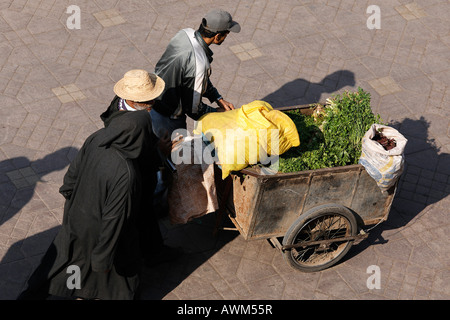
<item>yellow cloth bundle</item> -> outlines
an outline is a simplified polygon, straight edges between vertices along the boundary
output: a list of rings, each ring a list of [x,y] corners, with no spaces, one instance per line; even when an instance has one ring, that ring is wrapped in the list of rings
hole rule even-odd
[[[203,133],[206,138],[211,142],[213,142],[222,171],[222,178],[224,179],[229,175],[231,171],[238,171],[246,167],[250,164],[262,163],[266,164],[267,161],[272,159],[271,156],[277,156],[287,151],[289,148],[299,146],[300,144],[299,136],[294,122],[285,114],[278,110],[274,110],[271,105],[263,101],[257,100],[231,111],[213,113],[209,113],[200,118],[193,133],[199,134]]]

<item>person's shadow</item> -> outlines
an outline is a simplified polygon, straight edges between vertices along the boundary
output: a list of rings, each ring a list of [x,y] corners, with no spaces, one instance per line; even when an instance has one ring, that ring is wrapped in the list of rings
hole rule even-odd
[[[66,147],[49,154],[39,160],[31,161],[25,157],[19,157],[3,160],[0,164],[0,235],[10,235],[18,231],[16,238],[21,238],[22,234],[27,234],[26,226],[34,222],[39,223],[39,212],[43,212],[40,207],[42,203],[37,204],[31,203],[38,182],[42,182],[43,177],[50,174],[65,169],[79,150],[72,147]],[[36,264],[38,259],[47,249],[60,227],[56,226],[13,243],[2,256],[0,263],[0,299],[15,299],[22,289],[28,277]],[[16,228],[18,221],[24,221],[24,228]],[[26,212],[22,212],[27,205],[31,206]]]
[[[266,101],[276,109],[277,108],[300,105],[306,105],[316,103],[323,99],[322,94],[335,92],[347,86],[353,87],[355,84],[355,77],[353,72],[346,70],[340,70],[328,75],[318,83],[314,83],[300,78],[287,83],[274,92],[269,94],[260,100]]]
[[[369,237],[353,247],[347,254],[341,262],[350,259],[372,245],[387,243],[389,240],[384,238],[383,234],[392,235],[400,231],[414,219],[418,219],[428,206],[438,202],[449,195],[449,191],[447,179],[450,174],[450,154],[446,153],[441,153],[434,140],[429,137],[428,129],[430,125],[422,116],[419,120],[411,119],[406,119],[401,122],[393,122],[388,125],[395,128],[408,139],[404,154],[405,162],[404,171],[400,177],[397,189],[388,218],[387,220],[374,228],[369,233]]]

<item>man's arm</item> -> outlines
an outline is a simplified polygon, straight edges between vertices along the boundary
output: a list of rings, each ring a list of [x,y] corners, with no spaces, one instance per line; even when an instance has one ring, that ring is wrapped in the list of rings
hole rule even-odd
[[[85,153],[85,149],[90,139],[88,139],[83,145],[76,155],[74,159],[70,164],[68,169],[63,179],[63,185],[59,188],[59,193],[63,195],[66,199],[70,199],[79,174],[79,168]]]
[[[210,80],[211,79],[208,79],[207,86],[207,88],[204,95],[207,99],[208,98],[211,103],[216,102],[220,108],[224,109],[222,110],[217,110],[220,111],[226,111],[235,109],[233,104],[223,99],[223,98],[218,91],[213,85]]]

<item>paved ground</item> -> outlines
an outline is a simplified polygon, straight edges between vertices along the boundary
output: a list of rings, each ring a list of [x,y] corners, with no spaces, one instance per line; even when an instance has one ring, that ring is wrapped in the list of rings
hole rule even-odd
[[[170,38],[181,28],[198,26],[202,16],[213,7],[225,8],[242,26],[242,33],[231,34],[221,47],[215,45],[212,80],[225,98],[238,106],[256,99],[271,99],[275,107],[316,102],[344,90],[354,90],[359,86],[372,93],[372,108],[407,137],[406,166],[388,221],[374,229],[367,240],[353,247],[341,263],[325,271],[309,274],[294,271],[283,260],[280,253],[265,241],[248,242],[233,231],[221,232],[217,238],[211,236],[214,214],[184,226],[172,226],[162,219],[161,224],[168,244],[183,246],[187,253],[176,262],[144,271],[142,298],[151,299],[450,299],[450,226],[449,221],[450,193],[450,107],[450,2],[443,0],[376,0],[372,1],[328,0],[230,0],[225,2],[213,0],[132,1],[128,0],[61,1],[49,0],[1,0],[0,12],[0,299],[15,299],[58,229],[62,216],[63,199],[57,192],[68,164],[89,134],[102,126],[99,116],[113,97],[112,85],[129,69],[142,68],[152,71]],[[381,10],[381,29],[368,29],[368,5],[378,5]],[[379,265],[381,274],[381,289],[368,289],[369,265]],[[66,20],[73,24],[72,11],[66,11],[71,4],[80,7],[81,29],[68,29]]]

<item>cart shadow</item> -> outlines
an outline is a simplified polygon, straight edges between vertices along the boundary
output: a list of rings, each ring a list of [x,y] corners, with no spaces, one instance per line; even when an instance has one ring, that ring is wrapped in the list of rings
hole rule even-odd
[[[276,108],[317,103],[321,101],[321,97],[323,93],[333,93],[347,86],[353,87],[355,84],[355,77],[354,73],[348,70],[339,70],[323,78],[320,82],[316,83],[311,82],[304,79],[297,79],[287,83],[274,92],[269,94],[260,100],[262,100],[267,102]]]
[[[404,153],[405,161],[405,166],[404,171],[400,177],[398,187],[391,208],[388,219],[370,231],[368,238],[353,246],[346,256],[342,259],[341,263],[352,258],[360,253],[370,246],[387,243],[390,237],[394,237],[406,227],[411,224],[411,221],[420,217],[427,207],[433,205],[449,195],[449,191],[447,179],[450,174],[450,154],[440,152],[440,148],[436,146],[434,139],[430,139],[428,130],[431,125],[422,117],[418,120],[406,119],[401,122],[395,122],[388,124],[395,128],[407,138],[408,142]]]
[[[208,288],[203,288],[200,279],[198,283],[195,283],[195,287],[191,288],[184,281],[195,271],[208,276],[206,271],[204,272],[197,270],[207,261],[227,244],[240,234],[235,231],[218,230],[215,235],[214,232],[218,213],[214,212],[193,220],[184,225],[171,225],[167,217],[163,218],[159,220],[160,228],[164,238],[165,244],[172,247],[177,247],[183,249],[183,254],[171,261],[152,267],[144,267],[141,273],[140,281],[141,285],[139,296],[139,300],[160,300],[165,297],[169,299],[179,299],[171,292],[177,287],[185,293],[191,290],[196,290],[191,295],[197,297],[202,294],[197,290],[208,290]],[[222,227],[232,226],[230,219],[223,219]]]

